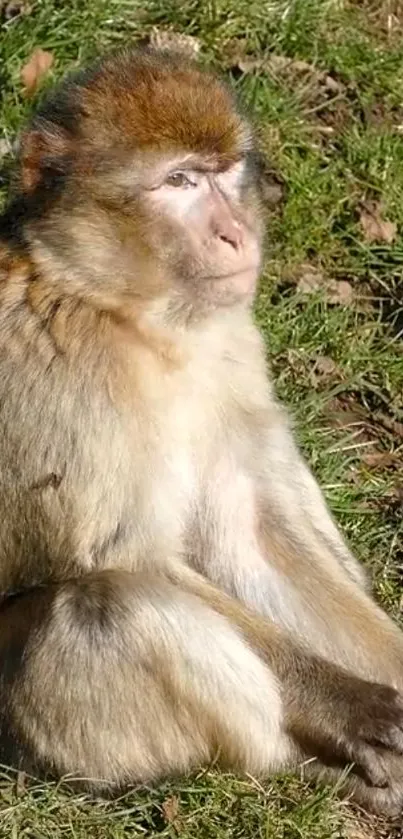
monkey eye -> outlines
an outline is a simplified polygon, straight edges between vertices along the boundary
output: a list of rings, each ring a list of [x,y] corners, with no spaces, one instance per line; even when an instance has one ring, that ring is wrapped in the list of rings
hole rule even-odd
[[[197,182],[196,177],[193,178],[181,171],[177,171],[170,174],[166,179],[165,183],[168,185],[173,187],[184,188],[194,187],[197,186]]]

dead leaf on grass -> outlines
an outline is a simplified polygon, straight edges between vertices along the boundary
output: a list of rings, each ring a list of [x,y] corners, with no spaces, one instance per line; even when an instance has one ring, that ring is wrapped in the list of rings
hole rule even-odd
[[[294,378],[304,378],[307,376],[308,366],[308,361],[302,352],[296,349],[292,349],[288,348],[285,353],[286,363],[287,361],[287,366]]]
[[[22,17],[31,13],[33,7],[29,0],[3,0],[0,4],[0,13],[7,21],[17,17]]]
[[[165,800],[162,804],[162,810],[165,822],[172,825],[177,829],[179,825],[179,800],[177,796],[173,795]]]
[[[179,814],[179,799],[176,795],[172,795],[162,803],[162,813],[167,824],[171,825],[171,829],[177,834],[181,833],[182,827],[182,820]]]
[[[266,207],[271,209],[276,207],[284,200],[285,194],[285,184],[279,173],[270,166],[264,152],[258,152],[259,164],[259,181],[261,192],[261,196]]]
[[[17,772],[16,785],[16,792],[19,797],[25,794],[27,787],[27,776],[25,772],[21,770]]]
[[[321,271],[310,268],[302,273],[297,283],[297,290],[304,294],[310,294],[320,290],[324,291],[327,300],[330,304],[341,305],[347,305],[353,302],[355,298],[355,293],[351,284],[345,280],[335,280],[325,277]]]
[[[350,429],[356,431],[355,439],[359,442],[366,442],[376,441],[376,432],[374,428],[371,424],[369,414],[365,407],[358,402],[351,396],[342,394],[329,400],[324,407],[323,412],[326,418],[327,424],[332,428],[346,430]]]
[[[246,74],[250,74],[258,70],[265,70],[264,60],[250,56],[238,57],[235,65],[242,73]]]
[[[323,379],[327,379],[334,376],[335,374],[339,375],[341,373],[340,369],[336,363],[330,356],[320,355],[316,358],[313,370],[317,377]]]
[[[362,206],[359,218],[360,224],[363,232],[364,238],[368,243],[377,242],[383,242],[390,244],[394,241],[397,231],[397,224],[383,218],[383,207],[381,202],[367,201]]]
[[[366,827],[362,828],[357,825],[348,828],[346,835],[346,839],[375,839],[376,835],[372,830],[370,832]]]
[[[343,305],[347,305],[353,301],[355,296],[353,287],[347,280],[330,280],[326,287],[326,296],[329,303]]]
[[[343,88],[342,84],[325,72],[318,69],[313,65],[303,60],[291,58],[285,55],[272,53],[263,55],[256,55],[249,52],[248,40],[235,38],[228,41],[223,47],[223,61],[226,67],[233,69],[237,69],[246,74],[258,71],[266,72],[275,75],[281,74],[291,76],[295,79],[296,76],[309,77],[315,83],[326,89],[331,93],[338,94]]]
[[[396,453],[402,463],[403,453],[401,444],[403,440],[403,423],[394,417],[387,414],[383,411],[370,409],[357,400],[357,396],[353,393],[346,392],[334,397],[327,402],[323,410],[330,427],[346,429],[354,426],[360,429],[360,441],[383,441],[384,446],[398,445],[399,449]],[[388,454],[383,449],[381,454]]]
[[[362,454],[361,461],[370,469],[376,470],[377,469],[385,469],[389,468],[396,469],[403,464],[403,452],[399,453],[399,452],[372,451]]]
[[[171,30],[164,30],[154,26],[149,36],[148,41],[149,45],[158,49],[168,49],[180,52],[186,55],[190,58],[197,56],[200,51],[201,43],[196,37]]]
[[[21,69],[20,77],[24,87],[24,94],[27,98],[31,98],[35,93],[44,78],[48,73],[54,62],[54,57],[52,52],[38,48],[33,52],[28,60]]]
[[[403,423],[396,419],[381,411],[376,411],[373,416],[375,421],[381,425],[392,437],[398,437],[403,440]]]
[[[313,367],[309,373],[309,379],[312,386],[315,390],[319,389],[322,384],[330,381],[328,380],[333,380],[342,378],[342,374],[340,369],[333,359],[327,356],[323,356],[319,355],[316,359]]]
[[[324,288],[326,281],[325,277],[320,271],[313,268],[311,269],[308,267],[302,274],[297,283],[297,289],[304,294],[309,294]]]
[[[385,493],[381,499],[377,499],[381,507],[391,512],[395,512],[400,514],[403,507],[403,484],[398,483]]]

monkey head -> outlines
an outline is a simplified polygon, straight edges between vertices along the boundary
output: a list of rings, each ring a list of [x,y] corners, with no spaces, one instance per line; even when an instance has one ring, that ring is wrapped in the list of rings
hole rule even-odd
[[[261,260],[262,223],[255,155],[251,130],[238,111],[228,87],[212,73],[204,72],[186,58],[162,50],[126,51],[66,80],[42,105],[22,138],[17,196],[30,245],[52,269],[53,281],[66,283],[66,291],[90,297],[95,305],[127,314],[146,301],[160,299],[195,314],[252,300]]]

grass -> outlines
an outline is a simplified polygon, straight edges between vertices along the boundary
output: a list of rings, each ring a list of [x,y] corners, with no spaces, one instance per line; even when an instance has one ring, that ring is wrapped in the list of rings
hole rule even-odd
[[[260,144],[267,157],[278,201],[269,208],[267,260],[255,314],[266,338],[279,392],[293,413],[298,437],[353,548],[372,573],[377,596],[399,621],[401,617],[403,417],[403,135],[403,3],[399,0],[188,0],[36,0],[27,14],[3,21],[0,29],[1,133],[12,141],[33,104],[23,97],[20,69],[37,46],[53,51],[55,60],[48,82],[105,49],[146,37],[155,26],[197,37],[205,60],[226,71],[255,121]],[[401,836],[401,827],[368,822],[337,801],[333,790],[308,786],[303,779],[277,778],[261,786],[254,780],[211,772],[165,784],[153,790],[134,790],[117,801],[94,801],[71,792],[64,786],[25,783],[5,771],[0,777],[0,838],[59,839],[119,839],[130,836],[200,837],[258,839],[363,839]],[[381,221],[393,221],[398,228],[392,242],[371,240],[363,229],[362,213],[371,201]],[[315,290],[304,292],[300,282],[314,277]],[[349,305],[342,305],[341,283],[348,284]]]

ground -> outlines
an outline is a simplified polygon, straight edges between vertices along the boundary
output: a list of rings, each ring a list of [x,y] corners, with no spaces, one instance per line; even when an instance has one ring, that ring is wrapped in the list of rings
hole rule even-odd
[[[401,611],[403,472],[403,110],[403,2],[394,0],[173,0],[0,0],[1,178],[6,183],[16,135],[38,92],[65,72],[110,46],[187,35],[183,44],[226,73],[253,117],[261,148],[267,159],[266,193],[268,212],[267,256],[255,315],[264,334],[279,393],[291,409],[298,438],[323,486],[328,502],[359,557],[368,566],[377,596],[398,621]],[[6,770],[0,776],[0,839],[122,839],[129,836],[230,839],[391,839],[403,836],[401,826],[370,820],[336,798],[335,790],[310,786],[302,779],[282,777],[266,782],[220,774],[212,766],[209,771],[150,790],[135,790],[114,802],[94,801],[73,794],[64,786],[33,783]]]

